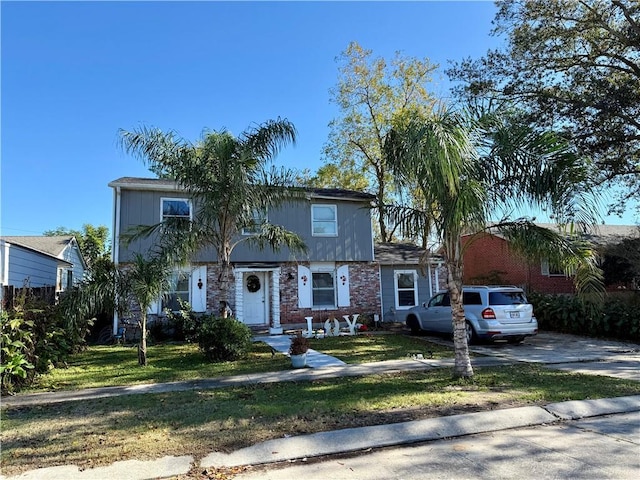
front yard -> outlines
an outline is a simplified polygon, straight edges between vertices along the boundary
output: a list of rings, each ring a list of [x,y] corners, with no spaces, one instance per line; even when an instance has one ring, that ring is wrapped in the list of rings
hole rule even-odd
[[[2,474],[9,475],[36,468],[64,464],[75,464],[87,468],[127,459],[150,459],[165,455],[193,455],[197,460],[213,451],[228,451],[273,438],[344,428],[404,421],[467,412],[578,399],[611,397],[640,394],[640,383],[610,378],[564,373],[533,365],[518,365],[505,367],[477,368],[473,381],[455,381],[448,369],[291,383],[263,384],[225,389],[137,395],[25,408],[2,408]],[[195,347],[183,345],[163,345],[150,348],[150,368],[137,368],[135,350],[130,347],[95,347],[77,357],[68,370],[54,371],[40,386],[63,388],[175,380],[290,368],[288,359],[260,344],[249,360],[232,364],[212,365],[199,360]],[[407,350],[425,349],[435,355],[450,355],[446,348],[399,335],[343,337],[324,343],[326,353],[342,351],[353,361],[364,358],[403,357]],[[117,361],[126,365],[109,365]]]

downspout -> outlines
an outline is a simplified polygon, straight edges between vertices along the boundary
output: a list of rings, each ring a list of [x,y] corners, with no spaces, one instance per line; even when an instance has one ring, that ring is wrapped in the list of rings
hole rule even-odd
[[[2,264],[1,266],[2,270],[0,274],[0,310],[4,309],[4,293],[5,287],[7,287],[9,283],[9,256],[10,244],[4,240],[0,240],[0,247],[2,250]]]
[[[114,190],[114,214],[112,228],[112,261],[116,270],[119,268],[119,247],[120,225],[120,214],[121,192],[121,188],[117,185]],[[119,320],[117,310],[114,310],[113,323],[113,335],[117,335]]]

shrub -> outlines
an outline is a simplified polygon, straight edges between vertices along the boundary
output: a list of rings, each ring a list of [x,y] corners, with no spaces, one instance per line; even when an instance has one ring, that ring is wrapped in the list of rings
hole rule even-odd
[[[1,335],[2,357],[0,364],[1,381],[3,393],[16,392],[32,383],[37,374],[44,373],[57,366],[65,364],[70,355],[84,347],[84,337],[86,333],[86,323],[68,322],[60,305],[48,305],[45,301],[30,293],[28,288],[24,288],[14,302],[14,306],[2,312],[0,331]]]
[[[203,317],[202,323],[198,331],[198,342],[200,350],[208,360],[216,362],[231,361],[246,357],[251,348],[252,342],[252,335],[251,331],[248,327],[232,317],[225,318],[213,315],[208,315]]]
[[[609,295],[601,305],[595,305],[587,306],[574,296],[531,293],[527,295],[534,308],[534,312],[539,324],[539,329],[597,337],[605,337],[618,338],[623,340],[640,341],[640,319],[639,296],[635,295],[626,300]]]
[[[173,337],[177,340],[184,340],[190,343],[198,341],[198,333],[204,316],[193,311],[189,303],[178,298],[178,302],[180,306],[180,310],[175,312],[171,311],[167,311],[166,313],[169,323],[174,329]]]
[[[33,325],[19,317],[11,318],[5,310],[0,313],[0,331],[1,353],[0,372],[1,390],[2,394],[11,393],[19,389],[23,384],[28,383],[35,373],[34,366],[28,359],[32,356],[33,348],[32,335],[30,331]]]

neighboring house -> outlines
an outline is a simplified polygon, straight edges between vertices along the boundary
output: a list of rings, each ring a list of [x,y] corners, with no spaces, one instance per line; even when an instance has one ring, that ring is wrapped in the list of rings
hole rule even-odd
[[[473,241],[466,249],[464,255],[464,284],[508,284],[520,286],[526,290],[544,293],[574,293],[575,289],[572,277],[568,276],[544,259],[540,262],[530,262],[511,250],[506,239],[496,234],[482,234],[473,236]],[[638,226],[599,225],[594,234],[585,235],[585,239],[594,243],[597,249],[620,241],[626,238],[638,237]],[[558,228],[552,224],[538,224],[548,228]],[[466,244],[472,236],[465,236],[462,243]]]
[[[0,282],[3,288],[9,286],[19,288],[26,286],[34,288],[41,287],[55,287],[56,292],[63,292],[82,280],[87,266],[74,236],[1,236],[0,241]]]
[[[409,309],[426,302],[437,292],[446,288],[446,275],[441,259],[437,257],[427,257],[424,249],[412,244],[386,243],[375,244],[375,258],[379,265],[380,274],[383,321],[404,323]],[[422,263],[426,267],[419,267]]]

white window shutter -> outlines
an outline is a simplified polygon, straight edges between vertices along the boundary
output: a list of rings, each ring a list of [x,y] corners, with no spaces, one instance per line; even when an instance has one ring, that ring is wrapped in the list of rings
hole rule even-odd
[[[190,288],[191,286],[190,297],[190,302],[193,312],[205,312],[207,309],[207,269],[206,264],[193,269],[191,275]]]
[[[312,308],[312,277],[311,270],[307,267],[300,265],[298,267],[298,308]]]
[[[350,297],[349,276],[349,272],[348,265],[342,265],[337,270],[337,276],[336,280],[337,284],[338,302],[338,307],[346,307],[350,306]]]

